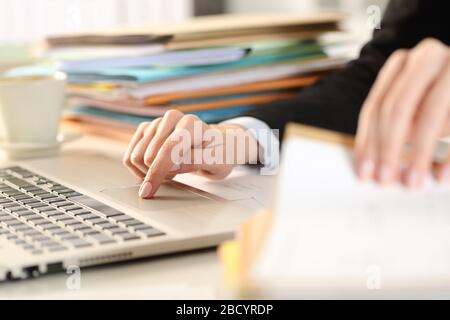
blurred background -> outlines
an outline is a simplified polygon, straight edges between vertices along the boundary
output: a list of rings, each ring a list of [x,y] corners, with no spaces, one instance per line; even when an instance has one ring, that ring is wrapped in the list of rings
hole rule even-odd
[[[27,58],[28,53],[27,49],[29,43],[44,38],[49,35],[75,33],[112,27],[141,25],[146,23],[169,22],[181,22],[194,16],[227,13],[272,12],[309,12],[319,10],[339,10],[348,12],[350,16],[348,28],[358,39],[359,43],[363,43],[370,35],[371,30],[363,26],[368,14],[367,9],[374,5],[383,10],[388,0],[32,0],[0,0],[0,68],[6,64],[18,63]]]
[[[182,21],[194,16],[225,13],[258,12],[299,12],[329,9],[339,9],[348,12],[356,18],[365,16],[368,7],[372,5],[385,6],[387,0],[32,0],[0,0],[0,42],[5,43],[24,42],[41,38],[50,34],[75,32],[121,25],[139,25],[150,22]]]
[[[63,121],[81,131],[129,141],[139,123],[162,116],[165,111],[174,109],[193,114],[210,123],[220,122],[237,116],[260,105],[273,103],[296,95],[306,86],[339,69],[358,54],[361,46],[369,39],[374,28],[378,28],[387,0],[31,0],[0,0],[0,76],[48,75],[60,70],[68,75],[67,98]],[[95,35],[111,29],[122,31],[122,37],[99,40],[99,37],[90,37],[91,41],[73,36],[86,34]],[[205,19],[196,32],[189,21],[194,17],[215,15],[215,18]],[[306,25],[303,16],[318,19],[314,24]],[[317,14],[321,11],[339,11],[346,14]],[[244,17],[221,17],[220,14],[244,14]],[[248,22],[255,23],[257,27],[249,28]]]

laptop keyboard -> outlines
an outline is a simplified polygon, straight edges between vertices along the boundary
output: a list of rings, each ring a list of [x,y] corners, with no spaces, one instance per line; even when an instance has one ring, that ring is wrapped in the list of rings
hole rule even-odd
[[[29,252],[35,255],[51,252],[58,252],[73,249],[87,248],[92,246],[118,243],[144,239],[164,235],[164,233],[145,223],[123,213],[96,200],[43,177],[21,167],[0,168],[0,236],[5,238]]]

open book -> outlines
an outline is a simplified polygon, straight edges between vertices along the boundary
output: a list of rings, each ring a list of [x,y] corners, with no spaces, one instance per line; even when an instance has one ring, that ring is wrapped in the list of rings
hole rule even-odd
[[[290,129],[289,136],[283,147],[283,161],[277,193],[277,204],[274,210],[273,223],[260,252],[253,261],[244,263],[248,269],[244,280],[247,292],[265,297],[302,298],[394,298],[423,297],[428,294],[435,298],[446,289],[450,296],[450,186],[439,186],[430,179],[423,190],[415,192],[407,191],[399,185],[384,189],[372,183],[361,183],[354,174],[351,149],[352,138],[301,126]]]

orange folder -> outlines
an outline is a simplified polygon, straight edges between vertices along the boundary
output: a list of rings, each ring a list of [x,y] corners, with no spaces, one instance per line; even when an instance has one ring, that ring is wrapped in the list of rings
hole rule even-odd
[[[172,100],[203,97],[218,96],[222,95],[255,92],[261,92],[267,90],[267,91],[281,89],[287,89],[300,88],[314,83],[319,80],[320,76],[318,75],[311,75],[307,76],[303,76],[265,81],[258,82],[240,85],[223,87],[203,90],[185,91],[181,91],[170,93],[151,96],[145,99],[146,105],[152,105],[169,104]]]

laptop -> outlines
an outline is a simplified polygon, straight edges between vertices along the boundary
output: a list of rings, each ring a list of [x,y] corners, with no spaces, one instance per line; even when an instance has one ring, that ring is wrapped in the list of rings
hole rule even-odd
[[[138,197],[138,185],[118,160],[99,154],[66,153],[59,157],[27,161],[0,166],[0,281],[5,281],[35,277],[76,267],[82,268],[177,252],[213,247],[232,237],[239,223],[251,213],[248,209],[176,182],[169,182],[162,185],[154,200],[143,200]]]

